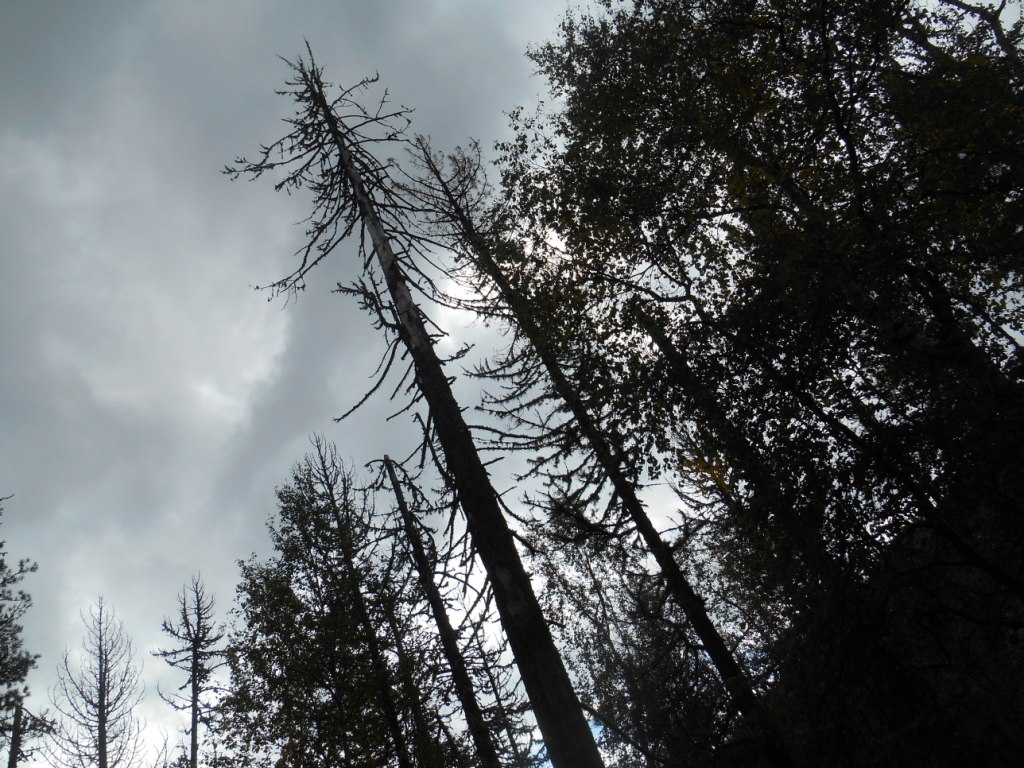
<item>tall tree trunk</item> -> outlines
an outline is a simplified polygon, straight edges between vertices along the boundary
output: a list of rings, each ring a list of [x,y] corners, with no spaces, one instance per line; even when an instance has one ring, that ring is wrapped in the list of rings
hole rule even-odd
[[[481,768],[502,768],[490,733],[476,697],[472,682],[458,643],[458,636],[449,619],[444,601],[434,581],[433,567],[426,553],[412,514],[407,504],[392,462],[389,457],[385,455],[384,464],[391,482],[420,581],[436,623],[442,647],[452,675],[453,682],[474,743]]]
[[[382,607],[394,642],[394,649],[397,660],[397,673],[407,709],[413,722],[414,744],[413,754],[420,766],[439,766],[441,749],[436,740],[432,737],[421,690],[412,673],[414,665],[403,641],[403,633],[390,599],[386,599]]]
[[[744,715],[772,765],[782,768],[793,763],[780,743],[777,729],[760,704],[745,673],[707,613],[705,603],[692,587],[673,556],[671,548],[663,539],[651,520],[622,468],[611,443],[594,419],[549,346],[534,314],[511,284],[495,258],[490,246],[453,193],[426,149],[422,159],[447,198],[454,224],[459,228],[461,237],[474,255],[477,266],[494,283],[525,337],[529,340],[545,368],[553,388],[569,409],[626,511],[658,565],[671,593],[701,642],[736,706]]]
[[[99,651],[97,662],[98,668],[97,695],[97,746],[98,768],[108,768],[108,754],[107,731],[109,710],[108,699],[109,662],[105,650],[101,647]],[[102,638],[102,623],[99,630]]]
[[[487,473],[414,300],[388,234],[363,183],[340,121],[333,113],[318,79],[304,69],[305,83],[317,104],[335,145],[381,269],[396,313],[400,338],[413,360],[418,386],[429,407],[440,445],[474,544],[492,584],[496,605],[554,768],[600,768],[604,766],[591,731],[542,612]]]

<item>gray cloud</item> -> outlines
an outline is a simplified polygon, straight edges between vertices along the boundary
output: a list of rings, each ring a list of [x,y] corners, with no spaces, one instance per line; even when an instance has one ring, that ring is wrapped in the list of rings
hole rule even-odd
[[[477,137],[487,145],[504,133],[504,111],[535,98],[523,47],[550,34],[561,12],[542,2],[499,3],[466,0],[313,2],[39,2],[0,5],[0,89],[6,100],[0,126],[0,281],[0,496],[12,493],[0,531],[12,555],[37,558],[41,570],[27,581],[36,603],[26,621],[27,642],[43,658],[30,680],[36,705],[44,701],[61,649],[81,638],[79,612],[101,593],[114,605],[141,650],[160,644],[159,624],[188,575],[201,569],[224,611],[231,602],[237,558],[265,548],[264,522],[274,507],[273,490],[307,449],[310,433],[326,433],[358,465],[387,451],[400,455],[415,439],[406,416],[385,424],[394,407],[382,394],[347,422],[332,422],[366,390],[381,349],[367,318],[330,288],[351,276],[342,257],[318,269],[307,292],[288,308],[252,288],[286,274],[300,241],[304,199],[274,194],[270,184],[232,183],[219,172],[223,165],[279,135],[291,104],[273,94],[288,72],[276,55],[295,56],[308,38],[331,80],[347,82],[378,71],[396,101],[416,108],[414,130],[431,135],[441,149]],[[151,694],[145,710],[152,725],[174,728],[175,720]],[[146,662],[150,693],[167,674],[154,659]]]

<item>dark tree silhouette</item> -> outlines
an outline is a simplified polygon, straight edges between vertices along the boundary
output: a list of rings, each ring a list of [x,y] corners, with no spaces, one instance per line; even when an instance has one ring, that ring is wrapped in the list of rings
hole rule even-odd
[[[315,452],[295,469],[291,482],[278,490],[279,516],[270,527],[276,555],[268,561],[244,561],[238,593],[237,622],[229,640],[230,685],[221,706],[221,734],[240,757],[251,764],[289,766],[384,765],[437,767],[457,764],[457,748],[447,742],[436,716],[449,711],[450,690],[439,674],[434,641],[418,625],[419,596],[407,594],[417,586],[409,565],[401,560],[377,527],[371,496],[355,487],[352,476],[340,465],[332,447],[318,439]]]
[[[31,606],[31,596],[19,586],[25,576],[35,571],[38,565],[24,558],[13,565],[8,564],[5,542],[0,541],[0,743],[7,742],[10,766],[16,765],[25,755],[27,738],[46,733],[47,721],[26,712],[24,708],[24,700],[28,693],[25,681],[28,672],[35,667],[37,657],[24,648],[21,619]],[[0,497],[0,516],[3,511],[2,503],[11,497]]]
[[[500,768],[498,753],[478,700],[466,662],[459,645],[458,634],[452,624],[443,598],[434,580],[434,566],[423,543],[422,535],[412,511],[407,504],[400,480],[391,459],[385,455],[383,463],[395,497],[407,543],[432,617],[437,627],[439,637],[446,661],[451,673],[455,690],[463,710],[481,768]]]
[[[162,629],[176,644],[174,648],[153,650],[153,655],[164,660],[171,666],[186,673],[187,679],[178,689],[179,693],[167,695],[161,692],[161,698],[177,710],[189,712],[189,742],[188,763],[191,768],[198,768],[199,725],[210,726],[214,706],[209,697],[218,689],[212,674],[225,664],[221,643],[225,634],[217,628],[214,618],[214,600],[206,592],[200,577],[193,576],[189,585],[183,588],[178,597],[178,608],[176,618],[163,620]]]
[[[386,298],[371,279],[355,290],[365,306],[376,312],[381,326],[390,329],[393,344],[400,344],[412,360],[418,394],[428,405],[432,430],[444,460],[443,472],[449,477],[467,521],[470,536],[494,589],[495,603],[554,766],[602,766],[601,758],[516,548],[513,536],[428,330],[428,323],[411,293],[417,275],[424,275],[412,257],[417,254],[426,257],[425,244],[415,241],[397,185],[390,182],[389,169],[368,150],[373,143],[400,140],[404,112],[385,114],[385,106],[369,112],[352,99],[366,83],[330,97],[310,52],[310,60],[292,64],[295,74],[287,92],[300,106],[290,134],[265,148],[260,159],[252,163],[241,157],[229,173],[256,177],[278,168],[288,173],[277,188],[310,188],[316,197],[301,265],[279,288],[295,289],[311,269],[358,228],[363,246],[369,245],[364,261],[368,268],[374,256],[386,290]]]
[[[487,373],[489,377],[517,381],[513,397],[506,396],[514,409],[536,402],[528,392],[541,379],[570,418],[571,434],[587,445],[597,472],[612,488],[623,512],[615,527],[632,526],[654,559],[672,597],[685,614],[731,696],[775,766],[790,765],[790,759],[779,742],[778,728],[756,697],[750,679],[707,612],[707,607],[674,557],[670,544],[659,532],[638,495],[635,477],[639,474],[626,455],[614,447],[621,442],[614,432],[606,431],[588,406],[584,388],[559,358],[559,346],[545,318],[532,301],[529,274],[522,269],[527,256],[508,239],[509,233],[492,203],[489,210],[485,207],[488,189],[482,173],[479,152],[457,152],[446,160],[435,155],[424,138],[417,141],[415,159],[423,173],[405,188],[430,211],[432,235],[447,242],[451,249],[464,254],[479,274],[479,279],[491,283],[490,298],[470,303],[479,313],[503,316],[514,326],[524,349]],[[539,436],[524,442],[520,436],[518,449],[563,439],[544,429]],[[578,443],[573,439],[572,450],[578,450]]]
[[[604,4],[567,18],[557,39],[530,54],[550,83],[559,109],[536,118],[519,115],[503,164],[506,267],[520,277],[520,296],[604,433],[632,479],[661,475],[677,483],[686,501],[671,549],[681,564],[711,555],[710,612],[744,618],[745,653],[765,670],[760,694],[799,763],[857,765],[914,762],[955,765],[982,751],[993,763],[1011,765],[1019,753],[1020,681],[1024,676],[1017,638],[1024,614],[1024,495],[1019,460],[1024,432],[1022,205],[1024,184],[1023,27],[1004,4],[836,2],[638,2]],[[628,498],[616,487],[608,517],[594,504],[608,474],[550,473],[580,539],[626,534],[617,514]],[[573,459],[586,424],[574,416],[538,462]],[[691,523],[703,531],[696,539],[683,534]]]

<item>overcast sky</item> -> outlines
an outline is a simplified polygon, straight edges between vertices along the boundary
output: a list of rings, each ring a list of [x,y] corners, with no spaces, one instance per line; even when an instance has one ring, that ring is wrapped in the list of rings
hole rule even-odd
[[[35,601],[24,627],[27,645],[42,656],[30,677],[35,707],[44,702],[63,648],[81,643],[81,612],[101,594],[123,620],[142,657],[163,641],[158,628],[190,574],[201,572],[223,615],[232,604],[237,559],[266,549],[265,521],[275,508],[273,490],[308,449],[308,436],[324,432],[358,465],[387,451],[400,454],[409,421],[385,428],[390,403],[380,397],[342,426],[332,423],[368,386],[380,350],[367,319],[329,287],[351,274],[340,261],[318,270],[299,301],[285,306],[252,288],[290,273],[301,236],[302,200],[273,193],[272,183],[231,182],[219,169],[280,135],[292,104],[273,93],[289,73],[277,56],[296,57],[308,38],[330,81],[350,82],[377,71],[397,101],[416,108],[414,127],[442,149],[476,137],[489,147],[506,129],[505,110],[535,101],[543,86],[523,54],[526,45],[548,39],[568,6],[564,1],[406,0],[82,2],[0,1],[0,496],[9,495],[0,532],[11,558],[32,557],[40,569],[25,582]],[[146,716],[151,725],[174,727],[154,689],[177,684],[161,661],[145,658]]]

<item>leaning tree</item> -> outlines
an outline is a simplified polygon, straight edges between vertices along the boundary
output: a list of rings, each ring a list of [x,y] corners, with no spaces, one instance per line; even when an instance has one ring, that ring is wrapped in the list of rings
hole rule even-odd
[[[444,476],[450,479],[475,548],[491,582],[496,605],[551,760],[557,766],[602,766],[602,761],[515,544],[499,500],[434,345],[430,322],[414,299],[412,290],[430,290],[424,261],[429,261],[428,243],[417,238],[409,221],[411,207],[392,178],[393,167],[375,156],[381,143],[400,149],[407,145],[402,135],[408,119],[404,110],[389,111],[384,100],[375,110],[367,110],[354,99],[370,84],[368,80],[333,96],[310,52],[308,62],[301,60],[291,65],[295,74],[286,92],[298,104],[298,113],[288,121],[293,131],[265,148],[255,162],[240,158],[228,173],[256,177],[279,169],[285,173],[277,189],[307,188],[314,194],[314,209],[308,221],[307,243],[300,251],[300,267],[274,287],[291,291],[347,237],[357,233],[363,277],[349,292],[357,295],[363,307],[372,311],[389,337],[391,362],[400,347],[411,359],[418,399],[425,401],[429,412],[428,441],[435,441]]]

